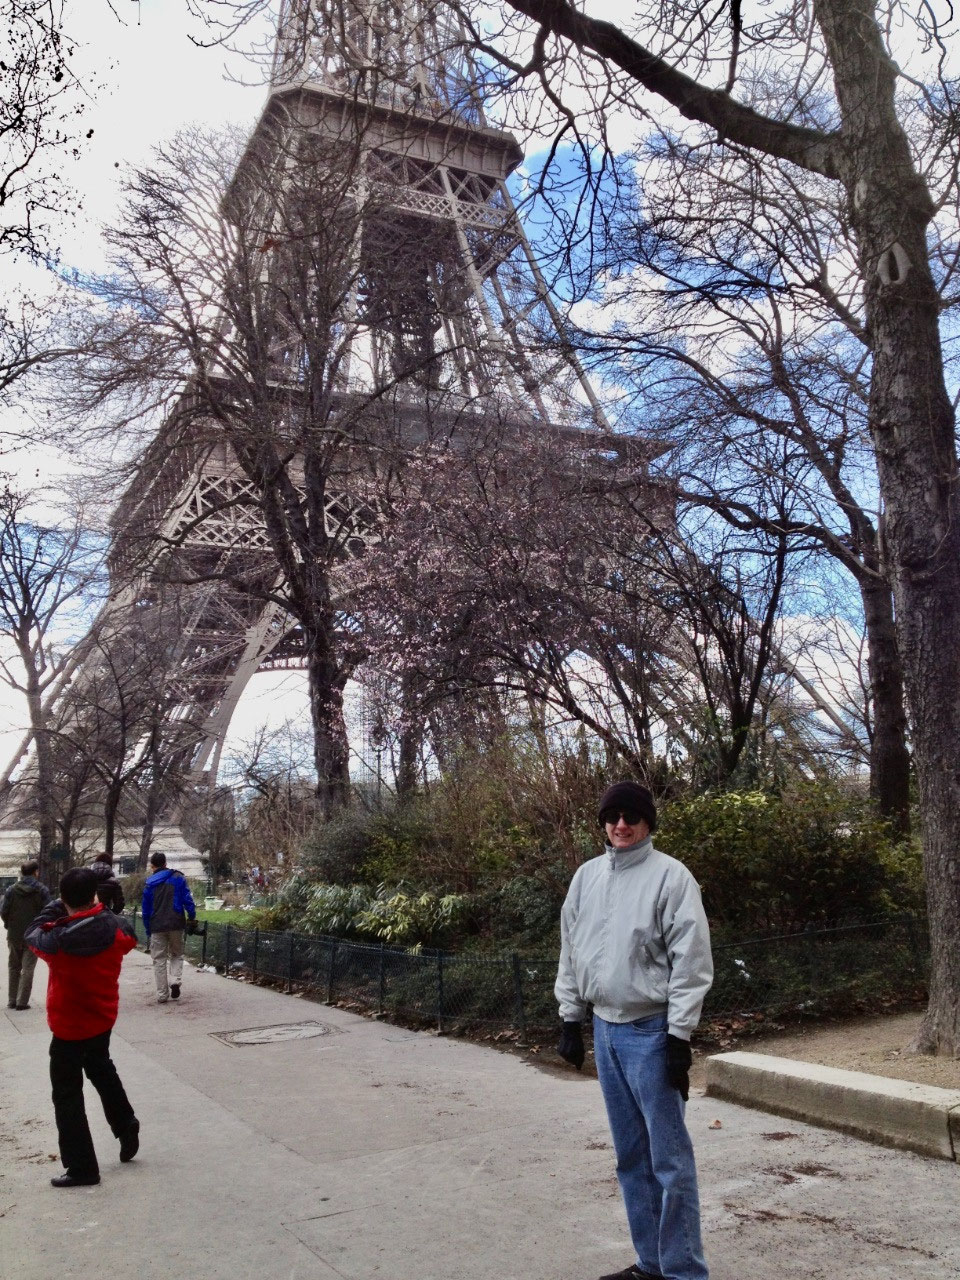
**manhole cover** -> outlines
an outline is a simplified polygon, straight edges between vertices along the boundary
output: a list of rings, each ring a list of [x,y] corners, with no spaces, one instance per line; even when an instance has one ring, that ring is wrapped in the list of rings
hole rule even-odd
[[[209,1034],[227,1044],[236,1047],[279,1043],[287,1041],[308,1039],[335,1033],[336,1029],[328,1025],[314,1021],[306,1021]]]

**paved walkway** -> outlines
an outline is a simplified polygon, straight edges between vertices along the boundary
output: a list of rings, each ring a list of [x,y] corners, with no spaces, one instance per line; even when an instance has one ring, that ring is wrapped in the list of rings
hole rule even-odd
[[[590,1280],[631,1260],[598,1085],[571,1072],[543,1070],[473,1044],[400,1029],[294,997],[187,968],[182,1001],[158,1006],[153,999],[149,959],[138,951],[125,964],[114,1047],[119,1070],[143,1124],[141,1156],[122,1166],[97,1104],[89,1107],[104,1178],[97,1188],[56,1192],[47,1181],[59,1168],[47,1077],[42,977],[31,1010],[1,1017],[0,1271],[19,1280],[221,1278],[300,1280]],[[875,1147],[837,1135],[697,1096],[689,1112],[700,1168],[708,1258],[714,1280],[953,1280],[960,1275],[960,1166]],[[235,1046],[216,1034],[304,1021],[321,1021],[331,1032],[314,1038]]]

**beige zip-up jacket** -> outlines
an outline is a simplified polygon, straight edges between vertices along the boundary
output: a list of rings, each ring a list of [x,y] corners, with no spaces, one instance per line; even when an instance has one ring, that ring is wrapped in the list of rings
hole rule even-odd
[[[589,1003],[600,1018],[613,1023],[626,1023],[666,1011],[669,1033],[688,1040],[699,1020],[703,1002],[714,977],[708,926],[696,880],[682,863],[654,848],[650,836],[641,842],[622,850],[607,846],[606,853],[581,865],[573,877],[561,915],[561,954],[555,992],[563,1021],[582,1021]]]

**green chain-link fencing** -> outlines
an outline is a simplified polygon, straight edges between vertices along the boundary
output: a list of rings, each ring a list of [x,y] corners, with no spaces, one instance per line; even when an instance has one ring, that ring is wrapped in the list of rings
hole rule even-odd
[[[429,1022],[444,1030],[459,1025],[522,1030],[556,1025],[557,1008],[553,993],[557,957],[531,958],[517,954],[488,956],[400,948],[285,932],[271,932],[210,921],[186,939],[186,957],[224,973],[268,978],[289,990],[307,988],[328,1003],[350,1003],[373,1012]],[[842,1011],[919,994],[925,983],[930,963],[925,921],[906,914],[874,922],[736,942],[721,942],[714,946],[715,980],[704,1009],[705,1018]],[[146,940],[138,911],[133,917],[139,940]]]

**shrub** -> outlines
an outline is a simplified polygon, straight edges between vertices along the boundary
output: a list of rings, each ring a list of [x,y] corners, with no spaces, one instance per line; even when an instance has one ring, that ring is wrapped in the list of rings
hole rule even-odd
[[[347,937],[358,936],[357,919],[367,906],[369,899],[368,894],[364,887],[318,884],[313,889],[304,912],[297,927],[308,933]]]
[[[439,888],[463,894],[494,888],[518,873],[546,884],[552,897],[563,891],[577,865],[595,844],[594,804],[604,782],[602,767],[584,750],[563,747],[548,758],[526,733],[516,731],[483,750],[464,750],[437,779],[415,796],[389,804],[384,810],[371,813],[356,806],[315,827],[303,845],[300,857],[310,874],[329,883],[378,885],[404,882],[425,890]]]
[[[142,901],[144,888],[147,877],[147,872],[139,871],[119,878],[123,892],[125,903],[128,910],[139,906]]]
[[[282,931],[296,928],[295,922],[302,918],[315,884],[301,873],[289,878],[279,891],[273,904],[250,913],[249,927],[255,927],[270,931]]]
[[[325,882],[345,884],[354,883],[363,878],[362,868],[371,854],[371,840],[376,817],[358,806],[338,811],[332,818],[314,826],[304,841],[301,850],[301,859],[304,865],[315,878]]]
[[[381,886],[377,898],[355,918],[357,933],[394,945],[420,945],[441,946],[448,943],[464,919],[467,900],[461,895],[428,893],[413,894],[400,887],[392,892]]]
[[[723,933],[741,936],[761,932],[793,932],[812,922],[823,925],[865,919],[915,906],[917,889],[915,858],[909,851],[895,846],[867,801],[828,784],[802,782],[777,795],[757,791],[709,793],[665,806],[657,836],[658,847],[680,858],[700,881],[708,917]]]
[[[559,915],[565,893],[562,875],[558,874],[547,880],[525,875],[515,876],[477,896],[474,906],[475,917],[494,943],[511,950],[555,951],[559,945]]]
[[[423,885],[445,877],[437,875],[438,833],[432,825],[429,804],[419,797],[396,805],[384,812],[379,813],[371,823],[368,851],[362,869],[362,879],[371,886],[406,881]]]
[[[312,883],[301,877],[288,882],[274,905],[251,915],[250,926],[273,931],[291,930],[303,934],[378,941],[403,946],[442,946],[450,943],[466,916],[467,901],[463,896],[412,891],[403,885],[392,888],[382,885],[373,893],[365,886]]]

